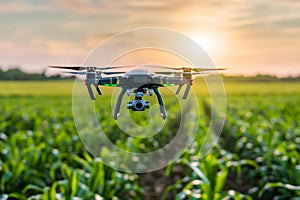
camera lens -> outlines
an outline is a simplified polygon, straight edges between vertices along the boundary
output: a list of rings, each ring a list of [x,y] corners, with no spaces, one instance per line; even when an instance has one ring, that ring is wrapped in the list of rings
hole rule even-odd
[[[139,102],[136,102],[135,106],[136,110],[142,110],[144,106],[144,105],[141,101],[137,101]]]
[[[134,100],[131,102],[127,102],[127,109],[132,109],[132,111],[144,111],[145,109],[149,109],[150,105],[150,103],[148,102],[143,101],[145,100]]]

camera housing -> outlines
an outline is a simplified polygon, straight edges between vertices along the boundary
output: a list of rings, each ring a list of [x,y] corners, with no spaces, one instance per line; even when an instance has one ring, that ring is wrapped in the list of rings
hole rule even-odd
[[[132,100],[131,102],[127,102],[127,107],[128,109],[132,109],[132,111],[144,111],[145,109],[149,109],[150,107],[150,103],[145,101],[146,100]]]

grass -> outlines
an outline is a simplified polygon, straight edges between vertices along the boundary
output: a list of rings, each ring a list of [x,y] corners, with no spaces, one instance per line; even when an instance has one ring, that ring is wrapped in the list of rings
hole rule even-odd
[[[73,87],[73,81],[0,81],[0,95],[3,96],[70,96],[72,95]]]
[[[73,88],[74,81],[67,81],[61,80],[63,81],[0,81],[0,96],[72,96]],[[226,95],[255,95],[276,94],[280,95],[293,94],[300,94],[300,82],[225,82]],[[197,80],[193,87],[197,94],[204,96],[208,95],[207,87],[201,80]],[[110,87],[101,87],[105,95],[110,93],[111,89]]]

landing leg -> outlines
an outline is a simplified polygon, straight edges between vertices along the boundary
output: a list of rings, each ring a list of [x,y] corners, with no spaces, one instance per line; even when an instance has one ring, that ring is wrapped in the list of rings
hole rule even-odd
[[[124,93],[125,95],[126,89],[124,88],[123,87],[118,97],[115,110],[114,115],[114,119],[117,120],[119,113],[122,100]]]
[[[91,84],[86,84],[88,90],[91,100],[96,100],[96,98],[93,91],[91,87]]]
[[[158,89],[159,88],[154,88],[154,93],[156,94],[160,107],[161,115],[163,119],[166,119],[167,116],[163,100],[161,95]]]
[[[98,86],[99,85],[94,84],[96,85],[94,85],[97,91],[98,95],[102,95],[102,92]]]
[[[183,85],[179,85],[177,89],[175,94],[178,95],[180,92]]]
[[[182,99],[186,99],[189,93],[191,86],[190,84],[187,84],[184,94],[182,98]]]

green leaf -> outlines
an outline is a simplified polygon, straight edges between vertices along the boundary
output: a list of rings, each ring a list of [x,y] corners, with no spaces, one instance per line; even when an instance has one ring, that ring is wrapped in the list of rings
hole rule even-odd
[[[283,188],[289,190],[296,191],[300,191],[300,186],[290,185],[292,184],[286,184],[279,182],[276,182],[272,183],[267,183],[259,193],[258,196],[259,198],[263,198],[262,197],[265,191],[269,190],[269,189],[278,187]]]
[[[10,198],[14,198],[22,200],[26,200],[27,199],[26,196],[25,196],[22,194],[15,192],[11,193],[7,196]]]
[[[36,192],[43,192],[43,188],[42,188],[39,186],[30,184],[26,186],[22,191],[22,193],[26,193],[28,190],[32,190]]]

